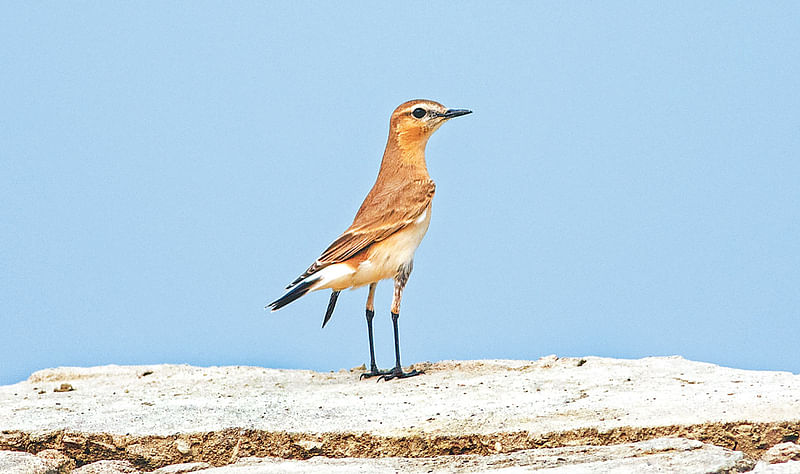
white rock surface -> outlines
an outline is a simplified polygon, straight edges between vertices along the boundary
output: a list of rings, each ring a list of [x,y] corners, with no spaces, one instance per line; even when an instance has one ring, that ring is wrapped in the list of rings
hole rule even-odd
[[[62,467],[64,467],[64,463],[57,460],[43,458],[26,452],[0,451],[0,473],[7,474],[57,474]]]
[[[85,465],[72,471],[73,474],[139,474],[141,471],[137,469],[128,461],[112,460],[104,460]]]
[[[535,361],[446,361],[427,365],[425,375],[411,379],[377,383],[373,380],[359,380],[359,371],[329,373],[249,367],[119,366],[50,369],[36,372],[27,381],[0,388],[0,430],[47,431],[65,429],[72,431],[151,435],[213,431],[231,427],[296,432],[366,432],[377,435],[490,433],[516,431],[545,433],[587,428],[642,427],[747,420],[757,422],[800,420],[800,376],[791,373],[739,370],[672,357],[657,357],[633,360],[587,357],[581,366],[576,358],[557,359],[553,356]],[[70,383],[74,391],[52,392],[63,383]]]
[[[211,465],[209,463],[201,462],[196,462],[194,463],[185,463],[166,466],[157,470],[153,471],[153,474],[181,474],[200,471],[205,470],[211,468]]]
[[[784,442],[776,445],[767,450],[762,457],[762,460],[768,463],[781,463],[789,461],[800,461],[800,445],[790,442]]]
[[[800,461],[791,461],[782,463],[772,464],[762,461],[756,465],[754,470],[750,471],[754,474],[796,474],[800,473]]]
[[[359,379],[360,369],[327,373],[247,367],[196,367],[171,365],[48,369],[34,373],[26,382],[0,387],[0,449],[45,450],[38,455],[0,450],[0,473],[36,473],[67,472],[77,460],[85,464],[75,474],[112,474],[140,472],[130,461],[163,474],[198,472],[213,474],[244,474],[266,472],[526,472],[532,470],[557,473],[686,472],[740,472],[756,465],[739,452],[679,437],[705,439],[759,456],[765,448],[776,444],[757,465],[756,472],[800,472],[797,444],[780,442],[797,438],[800,426],[800,376],[791,373],[738,370],[672,357],[623,360],[592,357],[561,359],[551,356],[535,361],[450,361],[416,365],[427,373],[411,379],[387,382]],[[256,455],[303,457],[324,454],[304,461],[278,458],[239,458]],[[450,453],[479,453],[423,458],[410,456]],[[125,457],[128,461],[92,461]],[[527,449],[539,446],[559,446],[546,449]]]

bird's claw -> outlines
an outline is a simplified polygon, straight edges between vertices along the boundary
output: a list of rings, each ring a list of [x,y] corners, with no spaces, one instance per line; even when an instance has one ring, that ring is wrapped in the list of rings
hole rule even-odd
[[[407,378],[419,375],[425,373],[422,371],[413,370],[410,372],[403,372],[401,368],[396,367],[387,373],[380,376],[377,381],[389,381],[396,378],[398,379]]]
[[[376,376],[383,376],[392,373],[392,370],[380,370],[373,366],[370,371],[371,372],[366,372],[361,374],[359,380]]]

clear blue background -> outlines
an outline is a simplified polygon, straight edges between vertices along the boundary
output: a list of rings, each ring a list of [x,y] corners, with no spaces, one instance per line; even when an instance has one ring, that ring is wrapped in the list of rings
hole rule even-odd
[[[636,357],[673,354],[735,367],[800,371],[800,6],[794,2],[458,2],[341,5],[328,2],[156,2],[2,3],[0,19],[0,383],[12,383],[50,366],[148,363],[235,364],[325,370],[354,367],[369,360],[364,317],[365,289],[343,293],[331,324],[320,330],[328,292],[315,293],[274,314],[263,310],[347,226],[375,178],[393,107],[410,98],[429,98],[476,113],[447,123],[428,143],[428,167],[437,184],[432,222],[405,294],[400,322],[403,361],[493,358],[534,359],[546,354]],[[391,283],[378,286],[376,340],[380,366],[393,363],[389,310]]]

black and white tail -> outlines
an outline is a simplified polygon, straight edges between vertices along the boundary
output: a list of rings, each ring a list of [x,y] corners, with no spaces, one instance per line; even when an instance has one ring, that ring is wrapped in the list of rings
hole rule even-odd
[[[267,308],[271,308],[272,311],[276,311],[289,304],[308,293],[317,280],[309,280],[307,279],[300,282],[291,288],[291,289],[278,299],[268,305]]]
[[[340,291],[333,290],[331,295],[327,309],[322,324],[323,329],[327,323],[330,319],[333,313]]]
[[[343,280],[347,280],[356,271],[346,263],[340,263],[324,267],[298,281],[298,279],[287,287],[288,291],[281,297],[275,301],[266,306],[273,311],[276,311],[312,291],[334,287]],[[323,325],[330,319],[339,292],[335,290],[330,302]],[[347,287],[352,285],[345,284],[341,286]]]

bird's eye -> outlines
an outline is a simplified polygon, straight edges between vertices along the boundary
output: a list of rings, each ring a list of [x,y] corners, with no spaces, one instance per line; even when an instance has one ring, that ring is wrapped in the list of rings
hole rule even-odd
[[[420,108],[416,108],[412,113],[412,114],[415,118],[419,119],[423,118],[426,114],[426,112],[424,109]]]

